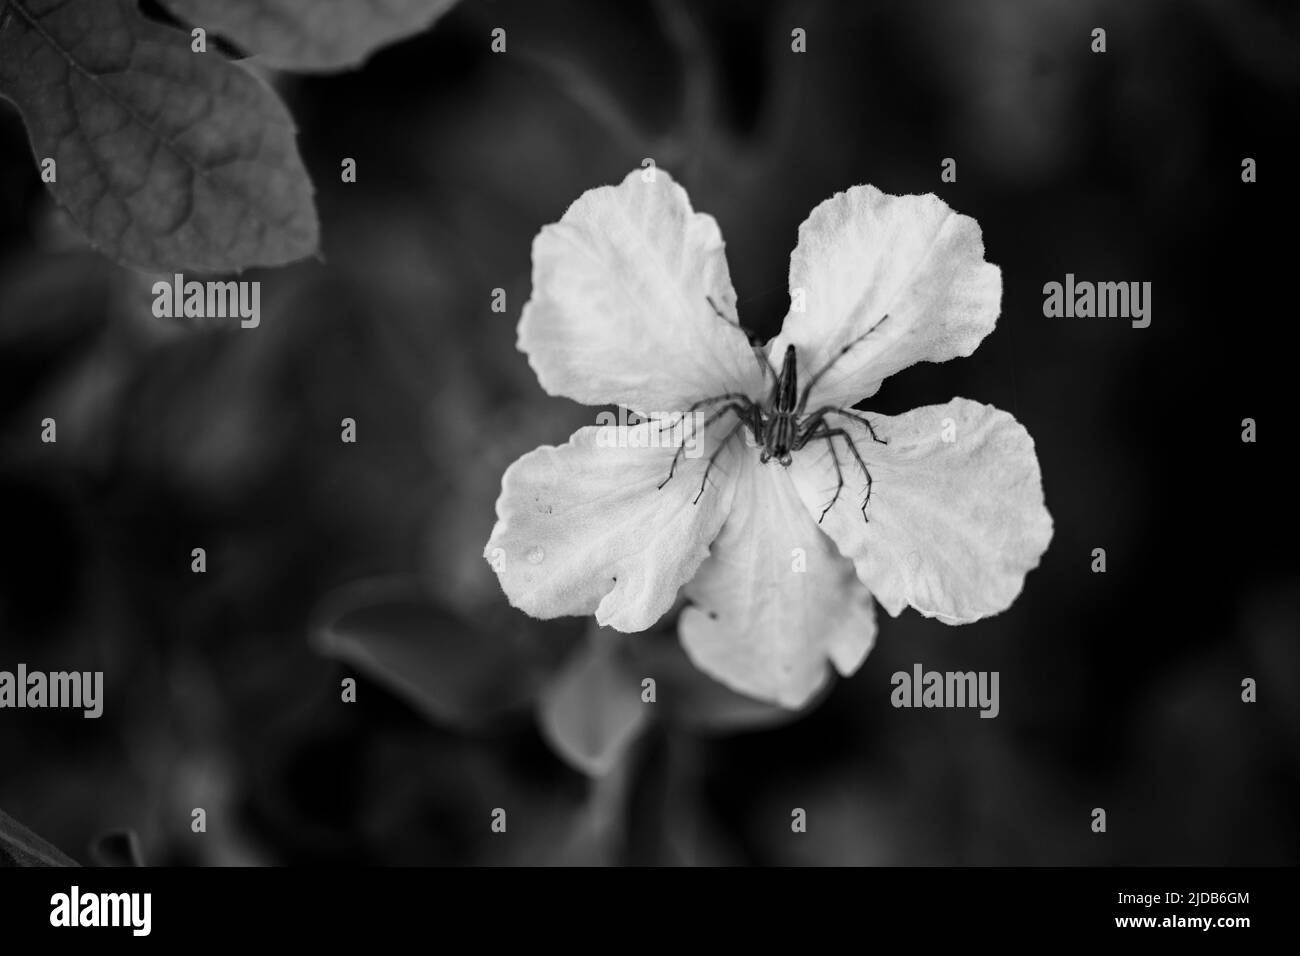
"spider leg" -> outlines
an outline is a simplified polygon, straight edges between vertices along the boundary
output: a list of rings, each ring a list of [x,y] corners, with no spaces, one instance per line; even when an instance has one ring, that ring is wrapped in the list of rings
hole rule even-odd
[[[714,412],[695,433],[707,428],[729,411],[734,411],[740,420],[737,425],[744,424],[748,409],[744,406],[733,402],[726,405]],[[676,467],[686,447],[685,437],[683,434],[683,441],[678,446],[671,463],[668,476],[657,486],[657,490],[661,490],[673,476]]]
[[[756,336],[742,325],[737,318],[733,318],[723,313],[710,295],[706,295],[706,300],[716,315],[725,322],[733,326],[744,333],[751,346],[756,344]]]
[[[887,313],[879,319],[866,331],[845,345],[819,370],[810,378],[803,390],[795,414],[802,415],[813,387],[843,356],[873,332],[890,317]]]
[[[733,319],[724,314],[710,296],[706,295],[706,300],[716,315],[729,324],[734,326],[745,334],[752,350],[760,362],[765,374],[770,374],[774,382],[779,378],[778,374],[761,343],[755,334],[741,325],[738,319]]]
[[[705,489],[709,474],[718,456],[737,432],[745,423],[742,419],[734,424],[711,455],[705,470],[699,491],[691,503],[697,504]]]
[[[815,420],[820,421],[825,415],[836,414],[850,418],[864,425],[867,429],[873,441],[880,444],[888,444],[887,440],[878,437],[871,423],[865,416],[834,406],[825,406],[811,413],[809,421]]]
[[[829,427],[823,419],[827,409],[820,409],[810,415],[800,423],[798,429],[792,449],[797,451],[806,445],[810,439],[821,436],[814,434],[821,428]]]
[[[723,401],[740,402],[748,403],[752,400],[742,393],[725,393],[700,400],[691,405],[686,411],[681,413],[676,420],[663,424],[660,429],[661,433],[671,427],[675,427],[683,422],[687,416],[699,409],[708,405]]]
[[[706,294],[706,300],[716,315],[724,321],[741,329],[738,319],[733,319],[722,312],[711,296]]]
[[[845,484],[840,464],[832,440],[828,438],[827,440],[831,447],[831,456],[835,469],[837,477],[837,486],[834,494],[831,500],[822,511],[817,522],[820,525],[825,516],[831,509],[837,501]]]
[[[823,429],[809,437],[824,439],[830,445],[833,458],[836,464],[837,474],[839,474],[839,465],[833,439],[837,437],[843,438],[849,450],[857,462],[866,479],[866,492],[861,509],[864,520],[867,523],[866,509],[871,497],[873,484],[873,479],[870,472],[861,456],[851,435],[843,428],[828,428],[823,422]]]
[[[765,348],[760,345],[754,344],[751,340],[751,347],[757,358],[761,360],[763,369],[765,373],[764,378],[766,382],[766,376],[770,374],[774,384],[779,380],[779,375],[771,361]]]

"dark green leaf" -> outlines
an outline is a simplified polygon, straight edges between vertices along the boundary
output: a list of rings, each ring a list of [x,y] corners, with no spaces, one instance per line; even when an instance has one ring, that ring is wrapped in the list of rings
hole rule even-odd
[[[428,28],[435,20],[453,6],[457,0],[164,0],[167,6],[194,25],[223,34],[276,68],[300,71],[330,71],[358,66],[376,49]]]
[[[77,862],[0,810],[0,866],[39,867],[43,866],[58,867],[80,866]]]
[[[26,123],[37,162],[52,157],[58,166],[51,192],[98,249],[118,261],[146,271],[237,272],[247,267],[280,265],[315,253],[319,231],[310,182],[296,148],[294,124],[279,97],[252,73],[214,53],[193,53],[188,34],[143,20],[127,0],[0,0],[0,93],[16,103]]]

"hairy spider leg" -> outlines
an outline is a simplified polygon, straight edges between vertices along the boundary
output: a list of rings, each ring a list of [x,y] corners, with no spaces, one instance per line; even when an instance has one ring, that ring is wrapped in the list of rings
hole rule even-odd
[[[744,331],[737,319],[733,319],[722,312],[711,296],[706,294],[706,300],[716,315],[724,321]]]
[[[752,350],[757,358],[760,358],[764,372],[771,374],[773,381],[777,379],[778,375],[767,354],[765,349],[753,333],[743,327],[738,319],[734,320],[723,313],[714,301],[711,296],[706,295],[706,300],[712,309],[719,318],[743,332],[746,336]]]
[[[839,478],[842,485],[842,475],[838,461],[838,456],[833,439],[837,437],[843,438],[866,478],[866,493],[861,508],[864,521],[870,523],[866,516],[866,509],[872,495],[873,479],[870,472],[861,456],[851,435],[842,428],[829,428],[825,422],[821,421],[816,429],[806,435],[802,444],[809,440],[820,439],[826,440],[830,448]],[[840,489],[838,486],[835,497],[822,515],[823,517],[839,496]]]
[[[710,457],[704,473],[699,491],[691,504],[697,504],[704,491],[707,484],[709,474],[718,456],[734,436],[739,429],[744,426],[745,422],[743,418],[735,423],[722,440]]]
[[[883,316],[866,331],[848,343],[819,370],[809,380],[805,386],[796,409],[796,413],[802,415],[813,387],[843,356],[877,329],[889,318],[888,314]]]
[[[840,464],[832,442],[831,443],[831,456],[837,476],[837,487],[831,500],[821,513],[817,523],[820,525],[825,516],[836,503],[844,485],[844,480]],[[825,429],[825,423],[821,424]]]
[[[836,406],[823,406],[810,414],[805,421],[805,426],[821,420],[827,414],[837,414],[850,418],[865,425],[873,441],[880,444],[888,444],[888,440],[879,438],[875,432],[871,422],[864,416]]]
[[[737,426],[745,424],[745,417],[750,408],[734,402],[728,404],[717,410],[704,422],[699,431],[703,431],[729,411],[734,411],[739,419]],[[683,441],[678,447],[672,459],[668,476],[657,486],[657,490],[661,490],[674,475],[676,466],[685,450],[685,441],[683,437]],[[723,443],[730,438],[730,433]]]
[[[675,427],[685,421],[686,416],[707,405],[722,401],[740,402],[751,403],[752,401],[748,396],[741,393],[726,393],[697,401],[693,404],[674,421],[663,424],[660,429],[660,433],[671,427]]]
[[[757,358],[761,360],[764,372],[771,375],[775,387],[779,379],[779,376],[767,353],[766,349],[762,346],[751,343],[751,348]],[[766,373],[764,377],[766,380]]]

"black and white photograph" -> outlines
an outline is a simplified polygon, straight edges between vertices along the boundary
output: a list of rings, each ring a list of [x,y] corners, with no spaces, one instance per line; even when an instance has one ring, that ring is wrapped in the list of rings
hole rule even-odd
[[[1300,6],[1259,0],[0,0],[0,863],[31,869],[36,904],[0,903],[5,922],[84,941],[145,936],[191,942],[160,894],[200,870],[231,894],[269,870],[416,885],[423,869],[886,869],[905,880],[1048,887],[1084,870],[1097,887],[1070,919],[1113,938],[1246,940],[1266,924],[1251,876],[1300,864],[1300,557],[1296,553],[1295,241]]]

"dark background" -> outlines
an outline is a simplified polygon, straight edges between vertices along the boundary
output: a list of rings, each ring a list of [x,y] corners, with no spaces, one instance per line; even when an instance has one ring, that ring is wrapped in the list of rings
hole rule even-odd
[[[81,860],[106,830],[136,830],[148,863],[1295,864],[1300,857],[1300,577],[1295,546],[1295,201],[1299,10],[1283,2],[629,3],[465,1],[424,35],[385,50],[354,74],[277,78],[317,185],[325,259],[263,274],[262,327],[193,328],[151,317],[149,281],[86,252],[41,187],[17,112],[0,103],[0,668],[105,670],[107,705],[99,721],[60,711],[0,711],[0,807]],[[357,672],[316,652],[307,637],[327,595],[360,579],[411,574],[429,593],[429,638],[473,668],[546,675],[580,638],[582,621],[534,622],[509,609],[482,554],[503,469],[518,455],[594,421],[595,411],[544,395],[513,342],[535,234],[586,189],[615,181],[652,156],[721,224],[743,323],[770,337],[787,311],[787,264],[799,224],[820,200],[860,182],[895,193],[934,191],[977,221],[1006,285],[999,327],[970,359],[912,368],[889,380],[868,407],[888,415],[962,395],[1011,411],[1035,437],[1056,537],[1018,602],[1003,615],[963,628],[882,613],[876,650],[807,716],[773,729],[703,735],[662,720],[651,727],[612,776],[593,783],[554,756],[525,704],[488,718],[432,720],[362,674],[358,704],[339,702],[339,679]],[[891,709],[889,675],[918,661],[928,668],[1000,670],[1002,715]],[[1152,323],[1042,317],[1042,286],[1070,272],[1080,279],[1153,282]],[[509,806],[510,834],[490,834],[488,813]],[[338,442],[341,417],[358,419],[359,444]],[[358,159],[359,183],[338,182],[342,156]],[[207,547],[209,572],[190,574],[190,548]],[[190,833],[190,808],[208,810],[208,833]],[[808,833],[790,833],[790,808],[808,810]],[[505,27],[509,52],[490,54],[488,33]],[[45,416],[58,418],[58,444],[38,440]],[[1107,808],[1108,833],[1090,832],[1091,808]],[[1240,442],[1242,418],[1259,421],[1259,443]],[[1244,156],[1258,159],[1259,183],[1240,182]],[[958,183],[939,182],[942,158],[958,160]],[[1108,30],[1108,53],[1089,52],[1093,27]],[[808,53],[789,52],[794,26],[808,30]],[[1245,676],[1259,680],[1259,703],[1240,702]],[[1092,548],[1107,549],[1108,572],[1090,573]],[[507,314],[489,311],[495,287],[507,290]],[[644,640],[671,643],[671,619]]]

